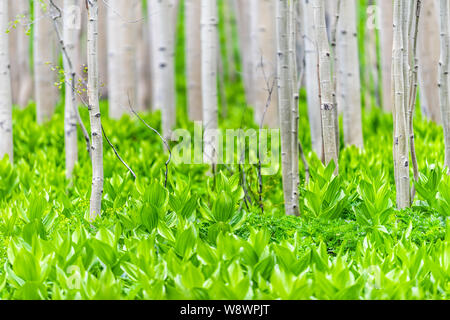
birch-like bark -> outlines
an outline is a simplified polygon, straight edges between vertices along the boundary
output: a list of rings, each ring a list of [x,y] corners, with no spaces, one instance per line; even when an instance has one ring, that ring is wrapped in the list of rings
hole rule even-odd
[[[57,72],[55,68],[57,65],[57,58],[59,51],[57,48],[57,43],[56,38],[48,8],[49,6],[44,6],[41,1],[34,1],[34,54],[34,93],[36,102],[37,118],[37,122],[41,124],[49,120],[53,114],[59,97],[59,93],[55,83],[57,79]]]
[[[9,41],[10,45],[10,56],[16,57],[10,61],[11,64],[11,77],[13,102],[21,107],[26,107],[29,101],[32,97],[33,89],[33,80],[31,72],[30,59],[30,44],[29,37],[26,33],[26,24],[29,20],[30,10],[30,5],[29,1],[16,1],[10,1],[10,20],[14,20],[19,16],[19,23],[15,29],[10,33]]]
[[[301,0],[303,5],[302,10],[303,14],[304,34],[305,60],[305,75],[308,109],[308,114],[310,126],[312,149],[321,160],[323,157],[322,134],[321,123],[319,89],[318,66],[318,59],[317,50],[315,44],[315,27],[313,19],[314,13],[312,0]]]
[[[175,13],[177,7],[173,0],[162,0],[160,1],[152,1],[148,2],[150,29],[152,39],[153,51],[152,56],[154,60],[152,65],[154,69],[153,93],[153,109],[161,110],[162,114],[162,128],[164,139],[170,139],[172,130],[175,123],[175,85],[174,52],[174,39],[176,22]]]
[[[252,14],[250,7],[251,2],[248,0],[234,0],[234,10],[236,14],[236,20],[238,32],[242,69],[242,76],[244,84],[246,99],[248,105],[254,105],[254,86],[252,82],[253,78],[252,74],[253,70],[252,48],[254,40],[251,35],[251,28],[250,24],[252,19]]]
[[[354,145],[363,149],[362,117],[361,114],[361,86],[359,70],[359,63],[356,18],[356,0],[340,0],[340,16],[337,33],[337,48],[336,52],[338,61],[338,84],[337,101],[338,105],[342,106],[343,112],[344,142],[346,146]]]
[[[79,64],[77,60],[77,54],[78,44],[80,37],[78,26],[71,23],[76,17],[72,16],[77,13],[70,10],[76,6],[78,1],[76,0],[64,0],[63,8],[65,8],[63,18],[63,42],[66,50],[66,54],[63,54],[63,60],[65,75],[65,111],[64,124],[66,177],[71,178],[74,166],[78,159],[77,127],[76,98],[75,85],[76,87],[76,77],[75,66]]]
[[[365,65],[364,70],[362,73],[363,78],[361,82],[364,83],[365,90],[364,91],[364,103],[366,110],[370,110],[373,105],[381,106],[380,96],[379,95],[380,91],[379,87],[379,63],[377,53],[377,33],[376,29],[367,27],[364,33],[364,57]],[[368,4],[372,9],[377,7],[373,5],[376,0],[369,0]],[[367,12],[370,15],[376,15],[379,9],[375,9]],[[355,7],[358,7],[357,3]]]
[[[8,27],[8,0],[0,0],[0,30],[2,30],[0,33],[0,160],[8,153],[9,159],[13,164],[13,143],[12,120],[12,103],[11,82],[9,66],[9,40],[6,31]]]
[[[272,92],[271,102],[267,107],[267,103],[269,96],[269,91],[276,74],[276,50],[275,27],[275,0],[251,0],[252,8],[251,20],[252,38],[254,39],[253,54],[253,69],[252,73],[253,77],[254,93],[254,107],[255,123],[260,124],[263,120],[263,124],[273,128],[278,128],[278,122],[277,97],[276,90]]]
[[[195,121],[202,121],[202,89],[201,84],[202,80],[201,63],[201,4],[199,0],[185,0],[185,48],[187,87],[188,105],[188,111],[190,120]]]
[[[439,108],[439,94],[438,79],[439,57],[440,53],[439,48],[436,44],[439,42],[439,21],[438,6],[436,0],[422,0],[422,12],[419,27],[418,39],[419,43],[417,48],[418,52],[419,65],[418,76],[420,91],[420,106],[423,114],[436,123],[442,123],[441,114]]]
[[[325,164],[327,165],[333,160],[336,166],[335,174],[338,174],[338,148],[337,143],[338,139],[337,134],[337,116],[336,107],[334,103],[334,92],[333,77],[331,67],[331,60],[330,45],[328,40],[325,19],[325,15],[324,0],[314,0],[314,23],[316,27],[315,41],[318,51],[318,60],[319,86],[321,105],[321,116],[323,143]]]
[[[218,17],[217,4],[216,0],[201,0],[201,47],[202,91],[203,112],[204,142],[204,161],[213,165],[213,169],[217,161],[217,141],[215,141],[214,132],[218,127],[218,109],[217,76],[218,64],[217,66],[218,52]]]
[[[277,64],[278,94],[279,120],[280,122],[281,140],[282,179],[286,215],[293,215],[292,204],[293,181],[292,158],[292,123],[291,119],[292,115],[292,92],[291,88],[292,78],[292,73],[289,68],[290,56],[289,51],[290,47],[289,42],[290,35],[288,26],[289,18],[289,0],[276,0],[276,11],[277,47],[278,55]]]
[[[450,15],[450,5],[448,0],[440,0],[440,36],[441,34],[440,49],[441,53],[439,65],[439,86],[440,106],[443,126],[444,130],[445,150],[445,161],[444,166],[447,167],[448,172],[450,175],[450,94],[449,96],[450,88],[450,21],[449,23]]]
[[[376,0],[380,11],[379,18],[380,16],[380,34],[381,60],[382,82],[382,106],[385,111],[392,111],[392,60],[393,38],[393,8],[392,1],[386,0]]]
[[[109,82],[114,91],[110,100],[109,111],[110,118],[119,119],[125,114],[129,114],[130,110],[128,106],[130,100],[131,105],[136,108],[136,85],[137,81],[136,46],[136,39],[138,32],[136,19],[137,7],[141,0],[119,0],[110,5],[109,12],[109,17],[110,29],[117,32],[109,34],[110,66]]]
[[[289,50],[289,70],[291,74],[290,76],[291,106],[291,151],[292,173],[292,214],[297,216],[300,214],[299,203],[299,188],[300,184],[299,167],[299,131],[298,133],[299,125],[299,94],[297,84],[298,75],[297,72],[297,53],[296,49],[297,43],[297,35],[296,31],[297,27],[296,23],[297,15],[296,0],[290,0],[288,8],[288,18]]]
[[[405,82],[404,54],[405,46],[404,38],[408,35],[407,25],[405,21],[407,14],[405,3],[401,0],[394,0],[394,25],[393,23],[394,34],[392,66],[393,86],[393,100],[394,136],[394,165],[397,196],[397,208],[402,209],[410,206],[410,188],[409,165],[409,158],[408,129],[406,116],[407,86]]]
[[[148,110],[151,103],[151,83],[150,65],[151,59],[150,54],[149,31],[148,20],[140,20],[137,24],[138,31],[137,35],[138,35],[136,46],[136,53],[137,73],[138,81],[136,85],[137,89],[137,96],[136,111],[141,111]],[[137,13],[136,15],[137,19],[143,19],[144,13],[142,2],[140,0],[137,6]]]
[[[106,99],[108,98],[108,58],[107,60],[108,52],[108,20],[108,9],[104,2],[100,0],[99,5],[98,26],[99,34],[104,35],[98,38],[98,49],[99,57],[103,58],[99,60],[99,89],[101,98]],[[82,44],[78,45],[79,54],[81,57],[81,45]],[[84,4],[79,1],[75,1],[80,5],[83,6]]]
[[[103,190],[104,173],[103,172],[103,151],[102,130],[101,117],[99,105],[99,88],[98,65],[98,0],[88,0],[88,7],[87,45],[88,73],[88,99],[91,130],[92,152],[92,185],[90,203],[90,217],[92,220],[101,214],[101,205]]]

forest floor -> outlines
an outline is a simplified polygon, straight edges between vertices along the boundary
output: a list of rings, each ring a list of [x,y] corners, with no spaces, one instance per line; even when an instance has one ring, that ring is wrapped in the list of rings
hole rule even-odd
[[[104,142],[104,165],[105,183],[101,218],[90,224],[88,220],[91,166],[81,134],[79,138],[79,160],[71,180],[65,179],[64,164],[63,106],[59,106],[53,119],[42,128],[35,123],[34,106],[14,111],[14,138],[15,164],[13,168],[6,159],[0,161],[0,299],[342,299],[449,299],[450,292],[450,178],[443,173],[443,129],[419,116],[415,120],[416,145],[421,176],[412,208],[400,211],[395,209],[392,146],[392,117],[375,108],[363,115],[365,147],[363,151],[353,147],[344,148],[341,140],[339,176],[333,177],[333,167],[324,168],[311,149],[304,96],[301,100],[300,136],[310,166],[311,178],[307,185],[301,162],[300,217],[284,216],[281,174],[263,177],[260,194],[256,165],[219,166],[216,176],[208,175],[209,165],[169,164],[166,189],[164,174],[167,157],[160,139],[141,122],[126,116],[116,121],[103,117],[105,130],[111,142],[136,174],[135,180]],[[228,117],[221,121],[221,128],[236,128],[242,123],[254,128],[251,110],[229,104]],[[145,121],[155,128],[159,127],[159,114],[143,114]],[[178,119],[178,127],[193,131],[193,123]],[[82,109],[82,117],[87,120],[87,111]],[[102,109],[105,115],[108,107],[102,102]]]

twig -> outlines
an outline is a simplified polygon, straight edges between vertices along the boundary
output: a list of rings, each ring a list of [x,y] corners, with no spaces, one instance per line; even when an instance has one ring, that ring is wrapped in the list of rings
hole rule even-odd
[[[165,163],[165,176],[164,187],[167,187],[168,173],[168,166],[171,160],[172,156],[171,148],[167,142],[158,131],[146,123],[133,108],[131,102],[129,95],[128,93],[128,99],[129,107],[132,113],[148,128],[158,135],[167,149],[169,153],[169,157]]]
[[[136,175],[132,169],[128,166],[120,156],[117,151],[113,145],[110,141],[105,132],[103,125],[101,126],[103,134],[106,140],[113,150],[118,159],[122,162],[122,163],[129,171],[133,176],[135,180],[136,179]]]

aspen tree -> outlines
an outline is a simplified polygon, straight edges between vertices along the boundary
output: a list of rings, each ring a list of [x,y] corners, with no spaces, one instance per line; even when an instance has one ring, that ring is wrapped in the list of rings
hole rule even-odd
[[[437,123],[442,123],[441,114],[439,108],[439,95],[438,80],[439,54],[440,56],[439,47],[436,45],[439,41],[439,26],[438,3],[434,0],[422,0],[423,4],[422,15],[420,22],[418,39],[419,43],[418,48],[419,72],[420,102],[422,113],[432,120]]]
[[[150,41],[148,22],[147,20],[142,20],[137,24],[138,31],[138,35],[136,51],[137,75],[138,79],[137,84],[137,96],[136,111],[142,111],[149,108],[151,101],[151,75],[150,70],[151,66],[150,47],[149,39]],[[140,0],[137,7],[138,11],[137,18],[141,17],[144,15],[141,1]]]
[[[384,110],[388,111],[392,111],[392,96],[391,98],[392,90],[392,60],[393,38],[393,5],[391,0],[376,0],[380,11],[379,18],[380,16],[380,34],[381,60],[382,82],[382,105]]]
[[[6,31],[8,27],[8,0],[0,0],[0,80],[0,155],[1,160],[7,153],[12,164],[13,162],[13,143],[12,120],[12,102],[11,83],[9,65],[9,52],[8,35]]]
[[[188,111],[190,120],[195,121],[202,121],[202,89],[201,84],[202,80],[201,63],[201,2],[198,0],[185,0],[185,48],[187,87],[188,105]]]
[[[337,38],[337,49],[336,51],[338,63],[338,82],[337,103],[343,108],[344,118],[343,124],[344,130],[344,141],[346,146],[353,145],[363,149],[362,117],[361,114],[361,95],[360,97],[361,87],[360,79],[356,19],[356,0],[340,0],[340,18],[338,23]]]
[[[291,58],[289,53],[290,45],[289,41],[290,37],[289,30],[289,0],[276,0],[276,14],[277,42],[277,49],[278,53],[277,66],[278,92],[279,122],[280,120],[281,142],[282,180],[285,205],[285,210],[287,215],[293,215],[293,183],[292,150],[292,99],[293,97],[291,88],[292,82],[292,73],[290,69]]]
[[[10,19],[15,20],[18,16],[19,22],[17,27],[10,36],[10,56],[14,57],[11,62],[11,77],[12,87],[13,103],[17,104],[21,107],[25,107],[32,97],[33,87],[33,81],[31,72],[30,59],[29,55],[30,51],[30,44],[29,37],[26,33],[26,25],[30,12],[30,5],[29,1],[23,1],[16,0],[14,1],[10,1]]]
[[[109,82],[112,87],[109,111],[110,118],[118,119],[128,112],[128,99],[134,107],[135,106],[137,97],[136,90],[137,75],[136,52],[136,37],[138,33],[136,19],[137,6],[139,5],[140,0],[120,0],[113,3],[116,5],[109,8],[109,18],[107,22],[111,24],[110,31],[116,31],[110,34],[109,39],[110,65]]]
[[[175,123],[175,81],[174,54],[175,20],[177,9],[177,3],[173,0],[163,0],[159,1],[152,1],[148,2],[148,12],[150,23],[150,29],[153,49],[152,56],[154,60],[152,64],[153,68],[154,81],[152,81],[153,89],[153,108],[162,112],[162,129],[164,138],[168,140],[171,136],[171,132]]]
[[[103,99],[108,98],[108,40],[108,20],[108,9],[104,2],[100,1],[99,5],[98,26],[99,34],[104,35],[98,38],[98,47],[99,57],[103,57],[99,60],[99,87],[100,95]],[[79,39],[78,53],[81,57],[81,39]],[[78,5],[83,4],[78,1],[80,0],[76,1]],[[80,62],[76,65],[79,66]],[[79,36],[81,38],[81,32]],[[82,58],[77,58],[80,60]]]
[[[205,162],[211,163],[214,167],[217,162],[217,143],[215,139],[213,130],[218,129],[218,107],[217,80],[218,36],[218,19],[217,4],[216,0],[201,0],[201,42],[202,86],[203,122],[204,132],[204,158]]]
[[[92,151],[92,185],[90,203],[90,217],[92,220],[101,214],[101,205],[103,190],[103,182],[104,178],[103,167],[103,151],[102,130],[101,117],[99,105],[99,89],[98,66],[98,0],[87,0],[88,10],[87,43],[88,73],[88,99],[91,131]]]
[[[310,126],[312,149],[321,160],[323,152],[322,143],[322,134],[320,109],[319,86],[318,71],[317,67],[318,63],[318,57],[315,42],[315,26],[313,22],[313,17],[314,13],[313,9],[312,0],[301,0],[302,6],[304,30],[303,40],[305,49],[305,75],[308,109],[308,114]]]
[[[373,103],[373,99],[377,100],[375,104],[380,106],[379,85],[379,63],[377,55],[377,36],[375,26],[366,26],[363,36],[364,38],[364,70],[362,74],[363,78],[362,82],[365,84],[364,97],[365,106],[366,110],[371,110]],[[376,15],[378,11],[377,7],[373,5],[375,0],[369,0],[368,4],[371,6],[368,9],[368,15],[372,17],[372,14],[376,20]]]
[[[252,15],[250,8],[251,0],[234,0],[234,7],[236,15],[236,19],[239,38],[239,44],[242,68],[242,76],[244,84],[246,99],[248,105],[254,105],[254,87],[252,82],[253,78],[252,71],[253,73],[253,65],[252,48],[254,40],[251,35],[251,28],[250,24],[252,20]]]
[[[272,96],[270,101],[270,105],[267,106],[271,84],[276,74],[276,50],[275,27],[275,0],[251,0],[252,8],[251,22],[252,38],[254,39],[253,54],[253,71],[252,71],[254,91],[254,105],[255,123],[260,124],[262,120],[264,124],[272,128],[278,127],[278,116],[276,91],[272,91]]]
[[[297,44],[297,36],[296,32],[297,26],[296,22],[297,16],[296,0],[290,0],[288,8],[288,16],[289,54],[289,70],[291,74],[290,76],[291,106],[291,123],[290,127],[291,131],[291,151],[292,173],[292,214],[296,215],[300,215],[299,202],[299,188],[300,184],[299,167],[299,134],[298,130],[299,126],[299,96],[297,80],[298,80],[296,60],[297,56],[296,46]]]
[[[48,12],[49,7],[40,1],[34,1],[34,47],[33,51],[34,55],[34,94],[36,102],[37,118],[38,123],[42,123],[49,120],[53,114],[58,98],[58,90],[55,84],[57,77],[57,72],[55,68],[57,64],[57,48],[56,37],[53,29],[52,22]]]
[[[337,134],[337,111],[334,102],[334,88],[331,64],[331,59],[330,46],[327,35],[325,20],[325,15],[324,0],[314,0],[314,23],[316,28],[315,37],[316,46],[318,51],[318,60],[319,86],[321,105],[321,116],[323,144],[325,164],[327,165],[333,160],[336,166],[335,174],[338,174],[338,147],[337,143],[338,139]]]
[[[77,45],[80,36],[78,26],[71,23],[77,18],[72,15],[77,14],[69,10],[77,5],[77,0],[65,0],[63,5],[65,9],[63,19],[63,41],[69,61],[64,53],[63,56],[63,61],[65,73],[65,114],[64,121],[65,151],[66,177],[70,179],[75,164],[78,159],[77,126],[76,99],[76,77],[75,66],[78,65],[77,56]]]
[[[393,52],[392,64],[393,100],[394,136],[394,164],[397,198],[397,208],[402,209],[410,206],[410,188],[409,165],[409,158],[408,129],[406,116],[407,90],[408,87],[406,83],[407,78],[405,74],[404,62],[405,56],[403,53],[406,49],[404,38],[408,36],[407,23],[404,21],[407,20],[408,12],[407,7],[405,2],[401,0],[394,0],[394,22],[393,27],[394,31]]]
[[[450,88],[450,15],[450,5],[448,0],[440,0],[440,36],[441,34],[440,49],[441,53],[439,65],[439,86],[440,106],[443,126],[444,130],[445,150],[445,165],[450,175],[450,94],[449,96]]]

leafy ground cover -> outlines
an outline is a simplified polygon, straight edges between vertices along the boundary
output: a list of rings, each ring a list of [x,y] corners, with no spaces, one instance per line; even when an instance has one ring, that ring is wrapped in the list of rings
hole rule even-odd
[[[105,145],[105,185],[102,217],[92,223],[88,222],[90,179],[90,162],[80,137],[80,161],[75,168],[73,181],[66,181],[64,172],[63,109],[60,105],[55,116],[44,128],[35,124],[34,106],[30,105],[26,110],[14,110],[15,164],[12,168],[6,158],[0,161],[0,298],[5,299],[448,299],[450,294],[450,178],[443,173],[443,129],[419,117],[416,121],[416,144],[421,175],[413,208],[402,211],[396,211],[392,161],[392,117],[374,109],[364,114],[365,151],[354,148],[341,149],[339,177],[332,177],[333,167],[324,168],[314,154],[307,152],[311,175],[310,182],[306,185],[303,172],[301,182],[301,217],[284,217],[280,174],[264,177],[262,194],[264,212],[258,200],[257,168],[253,165],[222,167],[216,176],[207,176],[208,166],[169,164],[168,188],[164,188],[164,164],[167,159],[161,141],[138,120],[125,117],[118,122],[104,118],[105,130],[112,142],[137,175],[136,181],[115,157],[113,151]],[[241,122],[253,127],[251,110],[230,104],[227,118],[221,125],[228,128]],[[301,137],[305,150],[310,150],[308,121],[301,116]],[[159,127],[158,113],[142,115],[151,126]],[[249,199],[245,203],[241,172],[245,172]],[[191,123],[179,120],[178,127],[191,128]],[[301,104],[301,115],[307,114],[303,96]],[[102,110],[107,114],[107,106],[103,103]]]

